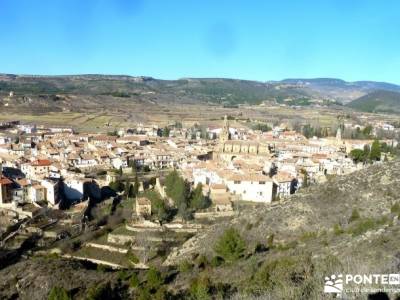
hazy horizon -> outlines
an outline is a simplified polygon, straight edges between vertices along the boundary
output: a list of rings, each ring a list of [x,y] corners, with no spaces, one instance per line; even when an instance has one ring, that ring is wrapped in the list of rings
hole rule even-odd
[[[184,3],[177,1],[144,0],[88,1],[52,1],[2,0],[0,4],[0,25],[2,29],[0,55],[1,71],[5,73],[41,75],[80,74],[95,74],[145,76],[164,79],[193,78],[234,78],[261,81],[281,80],[287,78],[338,78],[348,81],[364,80],[400,83],[396,69],[400,68],[398,30],[400,4],[395,1],[380,3],[373,1],[349,1],[338,0],[320,1],[310,0],[297,3],[290,1],[240,1],[233,3],[229,1],[188,1]]]

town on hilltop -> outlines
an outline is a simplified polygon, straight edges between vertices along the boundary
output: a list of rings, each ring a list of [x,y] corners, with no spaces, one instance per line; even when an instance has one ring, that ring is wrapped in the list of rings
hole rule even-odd
[[[348,174],[362,168],[368,164],[378,164],[395,156],[398,148],[397,140],[390,138],[375,139],[379,135],[390,136],[398,133],[400,129],[382,122],[361,125],[341,122],[335,133],[306,137],[308,128],[299,131],[284,123],[274,126],[261,126],[257,129],[236,128],[230,124],[231,116],[223,116],[217,128],[185,127],[179,124],[163,127],[141,124],[105,134],[76,132],[70,127],[55,127],[11,121],[1,123],[0,148],[1,173],[0,186],[0,231],[2,248],[9,250],[21,249],[30,254],[56,253],[64,257],[90,261],[113,268],[148,268],[149,262],[161,265],[168,263],[176,248],[194,235],[220,220],[237,216],[244,206],[272,205],[284,201],[290,201],[290,196],[311,185],[328,181],[332,177]],[[10,263],[15,252],[10,252],[1,260],[2,264]],[[363,138],[357,139],[361,131]]]

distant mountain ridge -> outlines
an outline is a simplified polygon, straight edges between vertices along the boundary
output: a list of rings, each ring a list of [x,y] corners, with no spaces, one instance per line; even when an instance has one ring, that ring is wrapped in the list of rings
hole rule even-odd
[[[386,99],[393,99],[395,94],[400,92],[400,86],[392,83],[369,81],[361,81],[349,82],[334,78],[321,78],[307,79],[295,78],[278,81],[257,81],[223,78],[183,78],[175,80],[162,80],[147,76],[110,75],[92,74],[47,76],[43,75],[26,75],[0,74],[0,100],[12,90],[19,97],[27,96],[35,100],[35,97],[46,95],[86,95],[94,98],[99,95],[119,98],[123,97],[135,101],[151,101],[200,102],[224,104],[259,104],[265,101],[269,101],[277,103],[285,103],[288,99],[291,106],[297,103],[308,103],[307,99],[319,99],[332,100],[346,104],[355,101],[359,103],[376,96],[376,91],[392,92],[391,97],[380,97],[380,107],[385,106]],[[399,105],[397,101],[388,100],[396,112]],[[352,108],[364,110],[362,105],[347,105]],[[372,110],[369,106],[368,111]]]

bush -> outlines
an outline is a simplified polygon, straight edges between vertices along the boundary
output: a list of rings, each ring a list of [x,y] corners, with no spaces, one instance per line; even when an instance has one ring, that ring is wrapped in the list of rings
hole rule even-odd
[[[353,209],[352,213],[348,221],[350,223],[355,221],[359,219],[360,219],[360,215],[357,209]]]
[[[198,267],[199,268],[204,269],[209,263],[207,257],[205,255],[201,255],[196,259],[196,263]]]
[[[212,267],[217,267],[223,264],[224,260],[220,257],[218,256],[214,256],[211,260],[210,264],[211,264]]]
[[[151,289],[153,289],[157,290],[163,283],[163,279],[160,272],[156,269],[153,267],[152,267],[147,271],[146,278],[147,282],[147,286]]]
[[[215,252],[227,262],[233,262],[239,259],[244,253],[246,249],[244,241],[237,230],[232,228],[226,230],[217,242],[214,248]]]
[[[386,223],[387,222],[387,218],[385,217],[381,217],[383,218],[377,219],[375,220],[371,218],[367,218],[361,219],[355,224],[350,228],[349,227],[348,232],[354,236],[360,235],[366,232]]]
[[[130,287],[135,288],[139,287],[140,283],[140,281],[136,273],[133,273],[129,280],[129,283]]]
[[[73,299],[69,296],[68,292],[63,288],[61,287],[53,287],[50,292],[48,299],[49,300],[69,300]]]
[[[270,234],[268,237],[267,242],[267,247],[270,249],[272,249],[274,245],[273,243],[274,239],[274,234]]]
[[[116,192],[120,192],[124,191],[125,187],[124,183],[118,180],[119,181],[113,182],[112,181],[109,185],[110,188]]]
[[[135,264],[139,263],[139,259],[138,258],[131,250],[130,248],[126,254],[127,259],[132,263]]]
[[[200,300],[204,300],[211,299],[210,292],[210,285],[211,287],[210,280],[206,277],[202,277],[196,279],[191,283],[189,292],[192,299]]]
[[[291,241],[287,243],[278,244],[276,247],[277,250],[282,251],[286,251],[292,249],[296,247],[298,243],[296,240],[292,240],[294,241]]]
[[[300,235],[300,240],[303,242],[305,242],[311,239],[313,239],[317,237],[318,236],[318,232],[303,232],[301,236]]]
[[[193,266],[194,265],[189,262],[189,261],[186,260],[182,262],[179,266],[179,271],[182,273],[186,273],[192,270]]]
[[[104,283],[106,284],[95,285],[91,287],[88,291],[87,295],[85,299],[88,300],[96,300],[109,299],[113,299],[113,293],[111,288],[110,283]]]
[[[98,264],[96,269],[98,269],[96,270],[103,273],[108,271],[108,267],[104,265],[100,264]]]
[[[127,280],[130,278],[130,274],[125,270],[122,270],[118,272],[118,279],[122,281]]]
[[[266,291],[270,292],[279,289],[283,290],[290,286],[293,289],[297,289],[302,292],[306,291],[306,284],[313,275],[314,269],[310,256],[306,255],[301,256],[276,258],[275,260],[266,261],[256,273],[249,286],[249,291],[253,294],[261,295]],[[308,299],[307,295],[303,294],[301,298]],[[281,298],[285,299],[288,297],[283,297]]]
[[[73,241],[72,246],[72,250],[75,251],[79,250],[82,245],[82,241],[80,240],[75,240],[77,241]]]
[[[344,231],[340,225],[341,224],[335,224],[333,228],[333,231],[335,235],[339,235],[343,233],[344,233]]]
[[[247,223],[245,227],[245,229],[249,231],[250,230],[252,229],[253,225],[252,223]]]
[[[255,247],[254,252],[255,253],[261,253],[266,251],[270,249],[267,247],[262,243],[258,242]]]
[[[399,214],[400,212],[400,203],[398,202],[394,203],[391,207],[391,213]]]

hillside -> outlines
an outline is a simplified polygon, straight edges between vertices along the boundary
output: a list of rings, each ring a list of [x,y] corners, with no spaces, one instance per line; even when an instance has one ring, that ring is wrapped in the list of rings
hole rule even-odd
[[[209,271],[207,275],[211,282],[217,281],[237,287],[240,296],[236,299],[248,298],[248,293],[267,295],[272,299],[321,299],[324,275],[339,273],[361,274],[374,272],[378,273],[399,272],[400,266],[399,239],[400,235],[399,212],[395,203],[400,203],[400,197],[397,191],[400,173],[400,161],[378,166],[373,166],[348,176],[338,177],[318,186],[314,186],[301,192],[285,202],[268,207],[261,206],[257,209],[243,209],[240,216],[230,222],[217,225],[202,235],[194,237],[168,258],[167,263],[175,264],[193,260],[197,256],[215,257],[214,246],[227,228],[237,228],[247,245],[245,258],[231,264],[225,264]],[[290,279],[297,272],[306,272],[306,276],[297,284]],[[176,281],[176,286],[185,286],[186,279],[182,277]]]
[[[305,189],[288,200],[268,206],[250,207],[242,204],[239,216],[211,227],[204,232],[190,239],[167,258],[157,291],[154,295],[158,299],[210,299],[211,294],[213,298],[252,299],[259,297],[263,299],[334,299],[322,293],[324,277],[333,274],[383,274],[400,272],[400,223],[400,197],[398,191],[400,172],[400,160],[372,166],[347,176],[333,178],[324,184]],[[52,287],[62,287],[79,299],[95,286],[113,295],[111,299],[126,299],[133,294],[149,300],[146,290],[150,277],[143,272],[138,273],[139,279],[132,290],[127,279],[133,271],[122,272],[95,270],[91,267],[54,257],[25,259],[0,271],[0,298],[5,299],[45,299]],[[228,228],[235,228],[245,243],[244,252],[235,260],[226,263],[216,258],[215,246]],[[367,299],[367,293],[350,295],[358,299]],[[66,282],[65,273],[71,279]]]
[[[340,79],[328,78],[318,78],[314,79],[286,79],[281,82],[293,84],[302,85],[304,89],[308,89],[320,94],[325,97],[329,97],[335,99],[344,103],[347,103],[357,99],[373,91],[380,90],[400,92],[400,86],[393,84],[383,82],[365,81],[346,82],[346,81]]]
[[[387,91],[383,90],[379,90],[370,93],[355,100],[348,104],[348,106],[357,110],[368,112],[383,112],[396,113],[400,112],[400,92]]]
[[[301,97],[309,95],[300,89],[292,88],[277,89],[275,84],[252,81],[228,79],[197,79],[191,78],[176,80],[161,80],[148,77],[115,76],[101,75],[50,76],[34,76],[0,75],[0,94],[7,95],[11,90],[18,96],[31,96],[58,95],[111,96],[115,98],[126,98],[159,101],[195,102],[197,101],[232,104],[243,103],[260,103],[265,100],[273,100],[277,97],[285,98],[290,97]]]
[[[325,78],[315,79],[288,79],[280,81],[261,82],[245,80],[217,78],[185,78],[177,80],[162,80],[149,77],[139,77],[111,75],[82,75],[60,76],[39,76],[0,74],[0,100],[6,101],[10,90],[15,93],[14,99],[17,105],[32,107],[37,104],[41,107],[46,107],[55,110],[64,108],[73,105],[80,106],[80,101],[74,100],[73,96],[85,99],[88,105],[96,103],[96,98],[102,97],[116,102],[126,100],[135,102],[142,101],[149,101],[163,103],[173,102],[184,103],[207,102],[232,105],[244,103],[258,104],[264,101],[269,101],[281,103],[286,99],[295,100],[291,103],[296,104],[296,99],[303,103],[305,99],[317,98],[334,100],[345,103],[349,102],[376,90],[393,91],[400,91],[400,87],[393,84],[368,81],[348,82],[338,79]],[[31,104],[27,103],[27,99],[31,100]]]

